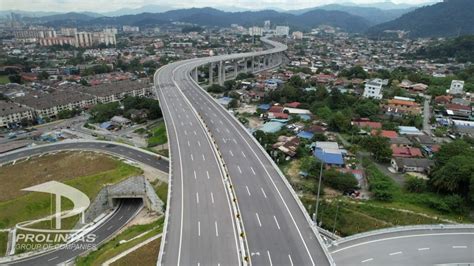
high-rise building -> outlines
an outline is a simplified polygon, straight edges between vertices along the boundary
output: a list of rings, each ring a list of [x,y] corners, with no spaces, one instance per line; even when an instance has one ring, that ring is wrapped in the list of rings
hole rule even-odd
[[[122,28],[123,32],[139,32],[139,27],[137,26],[132,26],[124,25]]]
[[[77,28],[61,28],[60,31],[61,35],[66,36],[75,36],[77,32]]]
[[[88,47],[100,44],[113,45],[117,44],[116,43],[116,39],[115,34],[108,32],[105,31],[101,32],[77,32],[75,36],[76,41],[75,45],[77,46],[75,47]]]
[[[264,20],[264,31],[268,32],[270,30],[271,24],[270,20],[266,20],[265,22]]]
[[[250,36],[263,36],[263,29],[260,27],[252,26],[254,27],[250,27],[248,31]]]
[[[293,39],[298,40],[304,39],[303,38],[303,32],[299,31],[296,31],[292,33],[292,35]]]
[[[278,36],[289,36],[289,27],[287,26],[276,26],[275,34]]]

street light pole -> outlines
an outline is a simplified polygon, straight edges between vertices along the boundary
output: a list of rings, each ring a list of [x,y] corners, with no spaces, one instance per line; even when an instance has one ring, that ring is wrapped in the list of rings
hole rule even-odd
[[[322,176],[323,166],[324,164],[322,158],[320,161],[321,163],[319,179],[318,185],[317,198],[315,209],[315,219],[314,221],[317,226],[318,210],[319,206],[320,192]],[[324,155],[324,150],[323,153]]]

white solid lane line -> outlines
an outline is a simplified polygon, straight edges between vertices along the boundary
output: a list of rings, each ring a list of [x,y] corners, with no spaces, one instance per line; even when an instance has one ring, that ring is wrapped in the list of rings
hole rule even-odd
[[[272,262],[270,253],[267,249],[267,253],[269,261],[269,265],[272,266],[273,265]]]
[[[388,254],[391,256],[402,254],[402,252],[400,251],[396,252],[395,252]]]
[[[368,262],[373,260],[373,258],[371,258],[361,261],[363,263]]]
[[[280,230],[280,227],[277,219],[276,216],[273,216],[278,229]]]
[[[258,213],[256,213],[256,217],[259,225],[261,228],[262,226]]]
[[[54,260],[58,258],[58,256],[54,257],[47,260],[50,261]]]
[[[289,259],[290,263],[290,266],[293,266],[294,265],[290,254],[288,254]]]
[[[263,189],[262,187],[261,190],[265,198],[267,198],[267,197],[264,190]]]
[[[251,196],[250,190],[249,190],[248,186],[246,186],[246,190],[247,190],[249,196]]]
[[[215,221],[215,225],[216,235],[217,238],[219,236],[218,232],[218,228],[217,221]]]

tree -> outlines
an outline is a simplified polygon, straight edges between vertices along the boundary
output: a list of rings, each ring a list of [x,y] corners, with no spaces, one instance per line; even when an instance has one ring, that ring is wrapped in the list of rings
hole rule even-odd
[[[407,191],[414,193],[421,193],[426,191],[427,187],[426,181],[420,178],[418,178],[413,176],[409,176],[405,179],[405,183],[404,186]]]
[[[21,84],[22,82],[21,76],[17,74],[12,74],[14,75],[9,75],[8,77],[11,83],[14,83]]]
[[[390,144],[389,139],[381,136],[369,136],[367,137],[362,139],[361,143],[364,148],[368,151],[371,152],[372,155],[376,161],[383,162],[389,161],[391,156],[392,156],[392,151],[390,148]]]
[[[91,121],[95,123],[100,123],[104,122],[108,120],[114,116],[121,113],[120,106],[121,105],[117,102],[111,102],[113,103],[102,104],[98,104],[93,107],[90,112],[91,116]]]
[[[462,140],[458,140],[442,145],[440,151],[434,156],[435,166],[430,176],[430,181],[429,183],[436,191],[453,194],[452,193],[460,195],[466,200],[471,200],[474,193],[474,148],[466,142]]]
[[[339,172],[333,169],[324,172],[323,177],[324,175],[324,182],[329,186],[337,190],[344,192],[357,189],[358,187],[358,182],[355,178],[351,173],[345,173]]]
[[[208,92],[215,93],[220,93],[224,92],[225,88],[217,84],[212,84],[214,85],[209,86],[207,89]]]
[[[319,175],[321,164],[314,156],[308,156],[301,159],[301,161],[300,170],[305,172],[309,174],[307,175],[314,177],[318,177]]]
[[[336,112],[332,117],[329,122],[329,127],[333,130],[338,132],[342,132],[346,131],[350,129],[351,125],[350,117],[349,117],[345,115],[341,112]]]
[[[38,74],[38,79],[41,80],[45,80],[49,78],[49,74],[45,71],[43,71]]]
[[[228,80],[224,82],[224,86],[225,90],[232,90],[234,87],[236,83],[235,80]]]
[[[238,100],[234,98],[229,102],[229,103],[228,107],[232,109],[237,108],[238,108],[239,104]]]

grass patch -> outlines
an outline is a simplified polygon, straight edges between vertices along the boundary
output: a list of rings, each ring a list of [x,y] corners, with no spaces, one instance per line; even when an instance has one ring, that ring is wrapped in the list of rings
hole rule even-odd
[[[128,228],[124,231],[101,246],[96,250],[88,254],[87,256],[79,257],[76,260],[76,265],[79,266],[100,265],[109,259],[138,244],[151,237],[162,232],[164,220],[164,217],[163,217],[152,223],[144,225],[138,225],[132,226]],[[149,230],[152,230],[145,235],[130,241],[123,244],[119,244],[121,240],[129,240]]]
[[[150,136],[148,139],[148,147],[152,147],[163,144],[167,142],[167,137],[166,128],[164,122],[159,122],[158,125],[150,129]]]
[[[167,202],[168,188],[168,183],[164,182],[158,182],[155,186],[154,184],[155,191],[158,197],[163,201],[165,206],[166,206]]]
[[[8,239],[8,232],[2,232],[4,231],[0,232],[0,257],[4,256],[6,254]]]
[[[147,244],[141,247],[117,261],[111,264],[113,266],[118,266],[141,265],[156,265],[161,242],[161,238],[158,238]]]
[[[10,83],[10,81],[7,75],[0,75],[0,84],[6,84]]]
[[[131,176],[141,174],[142,170],[106,156],[92,153],[62,153],[54,155],[45,156],[5,167],[6,173],[3,170],[0,175],[3,183],[1,189],[4,197],[9,199],[0,202],[0,228],[10,228],[20,222],[37,219],[51,214],[51,205],[54,200],[49,194],[43,193],[27,193],[21,192],[18,195],[17,186],[21,188],[44,182],[51,180],[57,180],[80,190],[93,200],[97,194],[104,185],[116,183],[125,179]],[[62,225],[62,229],[68,229],[73,227],[76,223],[79,217],[63,218]],[[54,225],[49,220],[35,224],[34,228],[50,228]],[[62,199],[62,210],[66,210],[72,208],[72,203],[66,199]],[[11,176],[9,181],[7,177],[13,172],[17,176]],[[78,177],[74,175],[83,173],[88,175]],[[16,191],[4,191],[5,188],[9,188]],[[24,252],[28,250],[19,250],[16,252]],[[35,164],[37,170],[34,171]],[[20,181],[19,175],[22,177]]]

